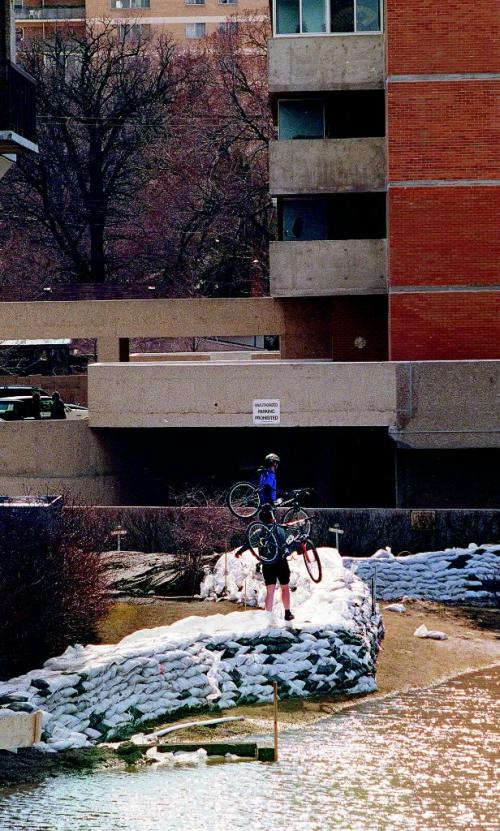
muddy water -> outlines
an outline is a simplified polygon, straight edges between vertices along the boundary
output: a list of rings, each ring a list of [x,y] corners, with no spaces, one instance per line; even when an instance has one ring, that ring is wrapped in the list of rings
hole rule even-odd
[[[498,771],[500,734],[498,715],[500,672],[499,668],[468,675],[432,689],[393,696],[383,700],[363,702],[322,722],[282,733],[280,764],[228,763],[192,769],[141,769],[134,772],[112,771],[62,776],[35,787],[0,794],[0,831],[19,829],[34,831],[164,831],[232,831],[238,829],[265,831],[325,831],[498,831],[500,795]]]

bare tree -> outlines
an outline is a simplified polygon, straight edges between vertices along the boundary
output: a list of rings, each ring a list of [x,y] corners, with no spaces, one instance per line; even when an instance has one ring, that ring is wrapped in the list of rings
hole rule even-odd
[[[79,282],[102,282],[118,268],[114,243],[126,234],[135,195],[148,173],[145,163],[145,150],[168,130],[168,112],[186,77],[189,63],[175,58],[175,46],[167,37],[156,40],[153,50],[150,40],[139,35],[132,39],[109,24],[88,25],[84,33],[56,33],[51,41],[33,40],[22,54],[23,63],[38,83],[38,124],[40,155],[20,157],[17,174],[11,181],[10,196],[4,193],[10,214],[24,223],[35,221],[43,224]]]
[[[158,296],[229,295],[263,294],[267,292],[268,244],[274,232],[274,212],[268,189],[268,142],[275,135],[267,88],[266,53],[270,22],[258,18],[232,21],[226,33],[214,35],[191,49],[176,47],[168,40],[127,40],[109,25],[87,29],[85,35],[57,36],[52,44],[34,43],[26,47],[24,63],[39,82],[39,158],[23,158],[17,172],[10,171],[0,184],[0,287],[19,290],[19,299],[42,296],[49,275],[52,282],[154,283]]]

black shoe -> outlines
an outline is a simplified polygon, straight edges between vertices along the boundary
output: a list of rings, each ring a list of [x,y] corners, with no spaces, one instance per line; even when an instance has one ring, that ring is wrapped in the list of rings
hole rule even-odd
[[[290,621],[294,619],[295,616],[294,616],[290,610],[285,610],[285,614],[284,617],[286,621]]]

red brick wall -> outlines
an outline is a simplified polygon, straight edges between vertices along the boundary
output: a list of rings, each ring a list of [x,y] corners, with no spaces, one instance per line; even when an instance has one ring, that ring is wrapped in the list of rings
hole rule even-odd
[[[423,293],[391,294],[390,301],[391,360],[448,360],[471,359],[500,359],[500,292],[441,292],[437,293]]]
[[[388,177],[390,181],[405,180],[500,178],[500,157],[498,150],[500,139],[500,81],[463,81],[452,82],[392,83],[388,85]]]
[[[394,188],[389,191],[389,248],[391,285],[478,285],[499,284],[500,240],[498,221],[500,214],[500,187],[462,187]]]
[[[388,64],[388,74],[491,72],[499,71],[500,65],[499,43],[498,4],[497,0],[447,0],[420,0],[414,3],[407,0],[386,0],[386,29]]]

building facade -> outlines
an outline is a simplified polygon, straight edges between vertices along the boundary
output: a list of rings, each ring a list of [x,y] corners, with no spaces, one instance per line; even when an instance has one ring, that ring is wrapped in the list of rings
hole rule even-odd
[[[15,10],[18,38],[49,37],[56,30],[83,31],[86,23],[105,20],[109,20],[127,34],[133,35],[139,28],[145,36],[151,33],[169,33],[179,42],[198,40],[219,31],[228,31],[237,24],[231,18],[242,14],[262,14],[265,8],[264,0],[166,0],[51,0],[15,0]]]

